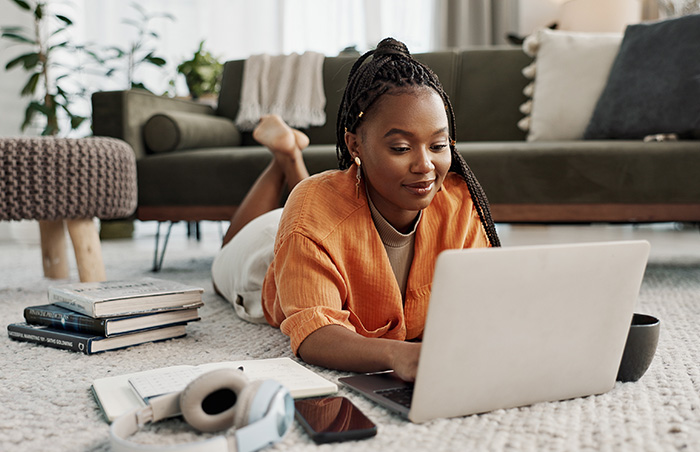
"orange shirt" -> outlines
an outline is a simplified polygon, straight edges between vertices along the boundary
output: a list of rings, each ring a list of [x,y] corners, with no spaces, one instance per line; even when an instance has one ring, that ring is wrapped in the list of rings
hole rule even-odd
[[[292,350],[295,354],[305,338],[321,327],[333,324],[341,325],[366,337],[379,337],[402,340],[418,338],[422,335],[426,317],[435,262],[438,254],[445,249],[451,249],[489,246],[487,236],[472,202],[466,183],[458,174],[449,173],[443,184],[443,188],[424,211],[416,231],[414,257],[406,288],[405,305],[382,242],[372,220],[364,188],[358,199],[355,184],[355,171],[340,171],[334,170],[313,176],[303,181],[294,189],[285,205],[275,243],[275,255],[264,280],[262,294],[263,309],[267,321],[290,337]]]

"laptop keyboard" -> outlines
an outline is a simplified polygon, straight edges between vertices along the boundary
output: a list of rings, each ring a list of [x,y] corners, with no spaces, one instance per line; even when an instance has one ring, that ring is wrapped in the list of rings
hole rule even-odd
[[[382,396],[390,400],[407,408],[410,408],[413,394],[414,386],[406,386],[404,387],[387,389],[385,390],[379,390],[375,393]]]

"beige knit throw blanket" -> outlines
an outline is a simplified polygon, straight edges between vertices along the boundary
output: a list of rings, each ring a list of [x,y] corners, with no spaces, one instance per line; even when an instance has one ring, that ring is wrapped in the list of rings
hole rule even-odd
[[[322,71],[324,55],[316,52],[306,52],[300,55],[296,54],[271,56],[267,54],[253,55],[247,59],[244,66],[241,99],[236,123],[240,130],[247,131],[252,130],[257,124],[261,116],[268,114],[277,114],[293,128],[306,128],[325,124],[326,118],[324,107],[326,102],[323,86]]]

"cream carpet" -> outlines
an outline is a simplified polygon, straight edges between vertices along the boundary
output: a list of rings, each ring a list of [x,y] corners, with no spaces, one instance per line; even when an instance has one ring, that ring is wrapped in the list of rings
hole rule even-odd
[[[650,263],[642,287],[638,311],[657,315],[662,321],[661,337],[655,360],[646,375],[636,383],[619,384],[605,395],[495,412],[451,420],[438,420],[422,425],[413,425],[360,397],[341,388],[341,394],[348,396],[380,427],[374,439],[323,446],[314,445],[296,423],[283,442],[268,450],[373,450],[420,451],[424,450],[561,451],[584,450],[609,451],[645,451],[700,450],[700,260],[684,259]],[[248,324],[238,319],[229,305],[213,293],[209,280],[209,270],[216,247],[187,241],[170,244],[161,277],[200,285],[205,288],[202,321],[189,325],[186,338],[89,356],[11,341],[5,333],[0,335],[0,451],[109,451],[108,428],[89,390],[91,382],[97,378],[176,364],[196,364],[215,361],[291,356],[286,338],[272,327]],[[0,244],[0,310],[4,324],[22,320],[23,307],[44,302],[49,281],[42,278],[39,250],[36,245]],[[131,240],[104,241],[103,246],[107,274],[110,279],[132,278],[150,274],[152,242],[137,247]],[[134,438],[145,443],[175,443],[199,438],[182,421],[175,419],[151,427]],[[342,373],[313,368],[333,381]]]

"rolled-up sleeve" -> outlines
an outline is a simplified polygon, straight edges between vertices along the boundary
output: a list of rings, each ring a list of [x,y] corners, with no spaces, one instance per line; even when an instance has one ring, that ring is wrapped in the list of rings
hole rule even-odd
[[[349,319],[351,313],[343,308],[348,289],[343,277],[327,252],[315,242],[298,233],[292,233],[280,243],[273,262],[268,270],[263,291],[263,299],[265,315],[269,323],[280,328],[282,332],[290,337],[292,351],[296,354],[303,340],[315,331],[324,326],[336,324],[356,331]]]

